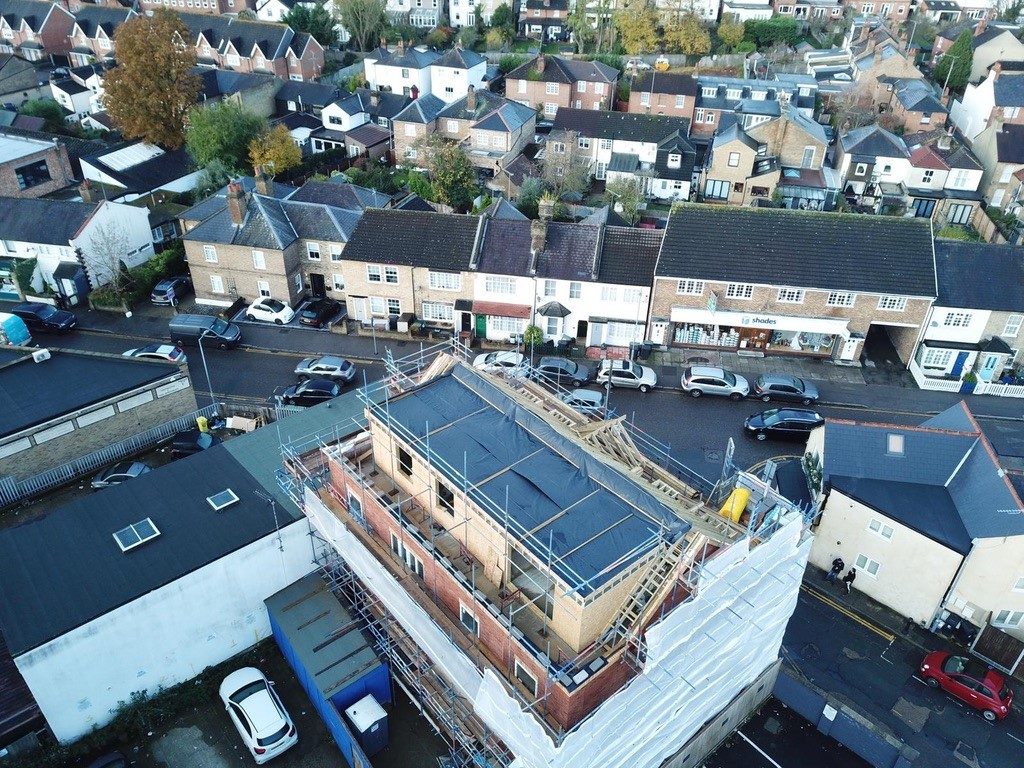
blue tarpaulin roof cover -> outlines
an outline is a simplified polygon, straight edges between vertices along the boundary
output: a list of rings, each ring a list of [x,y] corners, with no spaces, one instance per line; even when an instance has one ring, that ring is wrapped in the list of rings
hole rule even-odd
[[[623,473],[602,462],[471,369],[461,365],[448,374],[379,406],[378,416],[389,418],[393,429],[459,489],[468,488],[468,496],[502,526],[508,519],[509,533],[543,563],[550,561],[552,573],[585,597],[657,546],[659,531],[673,539],[690,529],[672,510]]]

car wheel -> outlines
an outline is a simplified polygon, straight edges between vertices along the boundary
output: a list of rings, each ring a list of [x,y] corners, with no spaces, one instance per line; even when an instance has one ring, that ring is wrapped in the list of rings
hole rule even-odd
[[[737,401],[741,400],[742,398],[742,394],[738,392],[734,392],[729,395],[730,400]]]
[[[809,398],[805,398],[801,401],[804,406],[810,405],[813,401]]]
[[[769,394],[765,394],[760,397],[760,399],[764,402],[770,402],[771,398]]]
[[[928,677],[924,679],[928,686],[932,688],[939,688],[939,682],[936,678],[932,677]]]
[[[251,321],[255,321],[256,319],[254,315],[252,314],[248,314],[248,312],[245,316],[247,320]]]
[[[574,380],[573,382],[573,386],[577,388],[581,387],[586,383],[582,380]]]
[[[690,396],[694,398],[698,398],[702,396],[702,391],[698,389],[694,389],[689,392]]]
[[[649,392],[650,388],[650,386],[646,384],[643,384],[639,386],[639,390],[641,393],[645,393]]]
[[[219,348],[223,350],[227,350],[229,347],[227,343],[225,342],[220,342],[218,346],[219,346]]]
[[[767,439],[767,434],[763,433],[757,433],[755,436],[756,440],[761,441],[763,441]]]
[[[283,322],[281,318],[275,318],[274,320],[274,324],[281,325],[283,324]]]
[[[996,713],[992,710],[984,710],[982,714],[983,714],[984,719],[990,722],[994,722],[997,718]]]

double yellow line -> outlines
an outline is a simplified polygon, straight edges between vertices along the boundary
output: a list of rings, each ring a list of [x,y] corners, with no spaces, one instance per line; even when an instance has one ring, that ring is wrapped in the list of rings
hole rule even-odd
[[[886,640],[886,641],[891,642],[895,639],[895,635],[883,629],[842,605],[825,594],[805,584],[801,584],[801,590],[873,632]]]

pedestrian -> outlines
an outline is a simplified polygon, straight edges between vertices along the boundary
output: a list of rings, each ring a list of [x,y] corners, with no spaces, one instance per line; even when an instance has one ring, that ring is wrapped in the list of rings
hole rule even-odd
[[[856,578],[856,569],[851,567],[847,573],[842,579],[842,583],[846,584],[847,592],[849,593],[854,582]]]
[[[830,570],[825,574],[824,579],[827,581],[836,581],[845,567],[845,564],[841,557],[836,557],[832,562]]]

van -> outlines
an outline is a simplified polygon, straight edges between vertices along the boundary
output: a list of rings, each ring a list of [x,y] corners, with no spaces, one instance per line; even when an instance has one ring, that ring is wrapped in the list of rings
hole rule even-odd
[[[241,332],[238,326],[215,316],[188,314],[180,314],[169,323],[169,334],[172,341],[179,345],[190,344],[198,344],[201,337],[209,343],[224,349],[237,347],[242,339]]]
[[[0,344],[5,344],[13,346],[26,346],[32,344],[32,339],[30,333],[24,320],[13,314],[0,312]]]

